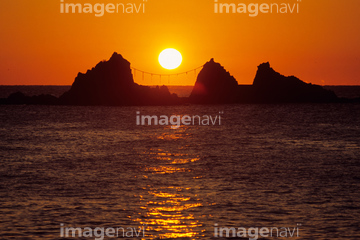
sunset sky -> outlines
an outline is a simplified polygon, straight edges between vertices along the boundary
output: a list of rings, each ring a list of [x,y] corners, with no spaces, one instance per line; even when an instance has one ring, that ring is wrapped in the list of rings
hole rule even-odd
[[[360,85],[360,0],[301,0],[299,13],[260,13],[255,18],[244,13],[214,14],[214,0],[141,0],[65,0],[65,3],[128,3],[145,4],[145,13],[106,13],[101,17],[96,17],[94,13],[60,13],[60,0],[0,0],[0,24],[1,28],[0,47],[0,85],[71,85],[78,72],[85,72],[96,65],[99,61],[109,59],[115,50],[130,62],[132,67],[149,72],[165,74],[174,74],[196,68],[213,58],[224,66],[236,79],[241,84],[252,84],[259,63],[268,61],[275,70],[285,75],[294,75],[307,82],[324,85]],[[163,69],[158,62],[158,55],[164,48],[174,48],[180,51],[183,57],[183,62],[180,67],[174,70]],[[284,3],[295,4],[297,0],[225,0],[218,3]],[[187,76],[183,78],[170,78],[170,85],[194,85],[195,78]],[[135,80],[141,84],[158,84],[155,79],[152,83],[147,77],[144,82],[139,78]]]

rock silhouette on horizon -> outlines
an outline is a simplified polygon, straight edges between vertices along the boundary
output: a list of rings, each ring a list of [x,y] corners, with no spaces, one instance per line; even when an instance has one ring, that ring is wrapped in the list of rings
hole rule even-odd
[[[238,84],[234,77],[230,75],[230,73],[222,66],[218,63],[215,62],[213,57],[209,62],[205,63],[202,70],[198,74],[196,82],[190,96],[190,101],[194,103],[217,103],[215,104],[233,102],[236,100],[236,96]]]
[[[213,57],[209,62],[205,63],[202,69],[198,74],[196,82],[189,98],[180,98],[175,94],[171,94],[166,86],[156,87],[143,86],[134,82],[129,60],[124,59],[120,54],[114,52],[109,60],[99,62],[96,66],[84,73],[78,73],[70,89],[58,98],[50,95],[42,95],[29,97],[19,92],[11,94],[7,99],[0,99],[0,104],[37,104],[60,105],[106,105],[110,106],[143,105],[175,105],[192,103],[195,104],[222,104],[245,103],[316,103],[339,102],[350,102],[353,100],[345,99],[339,99],[334,92],[325,89],[320,86],[304,82],[294,76],[286,76],[282,75],[271,68],[269,62],[263,63],[259,65],[252,85],[239,85],[235,78],[219,63],[215,62]]]
[[[152,88],[147,86],[138,85],[134,81],[130,66],[130,63],[119,54],[115,52],[108,61],[99,62],[95,67],[85,73],[79,73],[74,82],[70,90],[62,95],[60,99],[61,104],[74,105],[169,105],[176,104],[180,101],[176,94],[171,94],[166,86]]]
[[[253,82],[254,93],[257,97],[257,101],[263,103],[284,103],[288,102],[292,103],[309,102],[319,103],[324,102],[333,102],[338,100],[334,92],[327,90],[320,86],[309,83],[306,83],[294,76],[285,76],[280,74],[270,67],[270,63],[266,62],[259,65],[256,75]]]
[[[190,96],[191,103],[207,104],[242,103],[299,103],[312,102],[316,103],[325,102],[336,102],[338,99],[334,92],[325,89],[320,86],[306,83],[293,76],[285,77],[271,68],[269,62],[260,64],[257,71],[255,78],[252,85],[239,85],[233,76],[228,73],[223,66],[212,59],[205,64],[199,74],[193,90]]]
[[[21,92],[16,92],[9,95],[8,98],[4,99],[0,99],[0,104],[19,105],[29,104],[30,105],[55,105],[59,104],[59,99],[56,97],[52,95],[48,94],[44,94],[32,96],[28,96]]]

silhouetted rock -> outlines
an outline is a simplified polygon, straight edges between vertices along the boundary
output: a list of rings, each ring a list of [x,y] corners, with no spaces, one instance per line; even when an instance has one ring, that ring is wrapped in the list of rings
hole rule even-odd
[[[10,94],[8,98],[6,99],[6,103],[9,104],[25,104],[29,102],[29,97],[24,94],[21,92],[16,92],[11,94]]]
[[[0,99],[0,104],[55,104],[78,105],[171,105],[191,103],[210,104],[249,103],[291,103],[314,102],[359,102],[359,99],[339,99],[332,91],[324,89],[320,86],[304,82],[293,76],[286,77],[273,70],[268,62],[259,65],[253,84],[254,85],[239,85],[235,79],[224,67],[217,63],[212,59],[204,65],[202,70],[199,73],[195,85],[189,98],[180,98],[175,94],[171,94],[166,86],[157,87],[153,88],[148,86],[137,85],[134,81],[129,62],[120,55],[115,52],[108,61],[99,62],[95,67],[85,73],[79,73],[74,82],[70,90],[64,93],[59,99],[51,95],[41,95],[29,97],[20,92],[14,93],[5,99]]]
[[[256,94],[256,102],[268,103],[301,102],[332,102],[338,100],[334,92],[325,89],[320,86],[311,84],[312,83],[306,83],[294,76],[286,77],[275,71],[271,68],[269,62],[259,65],[253,84],[254,90],[254,94]]]
[[[236,101],[237,88],[238,84],[234,77],[227,71],[218,63],[214,62],[214,59],[212,59],[204,65],[202,70],[198,74],[197,80],[190,96],[190,101],[194,103],[231,103]]]
[[[129,62],[120,55],[115,52],[109,60],[100,62],[93,68],[85,73],[79,73],[74,82],[70,90],[62,95],[60,98],[61,103],[72,105],[165,105],[176,104],[179,100],[176,95],[171,94],[165,86],[158,88],[152,88],[139,85],[134,82]]]
[[[331,91],[325,89],[320,86],[306,83],[293,76],[286,77],[273,70],[268,62],[259,65],[253,84],[254,85],[238,85],[236,80],[218,63],[212,59],[205,64],[199,74],[193,90],[190,96],[190,101],[193,103],[219,104],[228,103],[289,103],[312,102],[333,102],[338,100],[335,94]]]
[[[38,95],[30,97],[29,100],[30,103],[28,104],[43,105],[55,105],[59,104],[59,99],[56,97],[52,95],[48,94],[40,94],[42,95]]]
[[[8,98],[1,100],[2,104],[7,104],[20,105],[24,104],[39,105],[54,105],[58,104],[59,99],[54,96],[48,94],[44,94],[33,96],[26,96],[24,93],[20,92],[16,92],[11,94],[10,94]]]

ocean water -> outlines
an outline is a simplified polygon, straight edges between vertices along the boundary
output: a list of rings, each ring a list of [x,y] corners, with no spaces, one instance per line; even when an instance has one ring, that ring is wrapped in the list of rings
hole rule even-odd
[[[291,228],[298,227],[299,237],[290,239],[360,239],[360,104],[329,104],[241,105],[225,105],[158,107],[86,107],[64,106],[0,106],[0,239],[95,239],[91,238],[64,238],[60,236],[61,227],[137,227],[146,226],[144,239],[233,239],[215,237],[215,226],[240,228],[285,227]],[[221,111],[221,125],[199,126],[136,126],[136,111],[144,115],[205,115],[218,116]]]

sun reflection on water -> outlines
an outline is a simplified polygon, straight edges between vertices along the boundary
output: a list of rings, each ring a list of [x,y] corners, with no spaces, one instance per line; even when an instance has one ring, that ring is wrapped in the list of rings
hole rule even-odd
[[[143,166],[144,175],[143,177],[148,183],[144,189],[147,194],[139,196],[140,204],[138,215],[131,219],[141,225],[146,225],[148,234],[147,239],[164,239],[189,238],[193,239],[201,237],[204,231],[203,226],[197,214],[203,205],[201,200],[196,193],[196,186],[193,179],[202,176],[192,176],[191,165],[199,160],[199,156],[191,156],[178,149],[178,151],[169,151],[159,148],[152,148],[141,153],[142,156],[146,156],[151,163]],[[157,139],[161,139],[168,141],[184,137],[184,132],[169,132],[156,136]]]
[[[187,237],[191,238],[199,235],[199,232],[194,229],[203,226],[188,209],[200,207],[203,205],[197,200],[193,200],[189,197],[185,197],[182,191],[186,189],[179,189],[179,194],[170,193],[175,189],[168,188],[160,191],[149,191],[150,198],[155,200],[149,200],[144,203],[139,212],[140,217],[133,220],[147,226],[147,230],[151,233],[150,239],[158,238],[162,239],[167,238],[180,238]],[[167,193],[166,190],[170,190]]]

